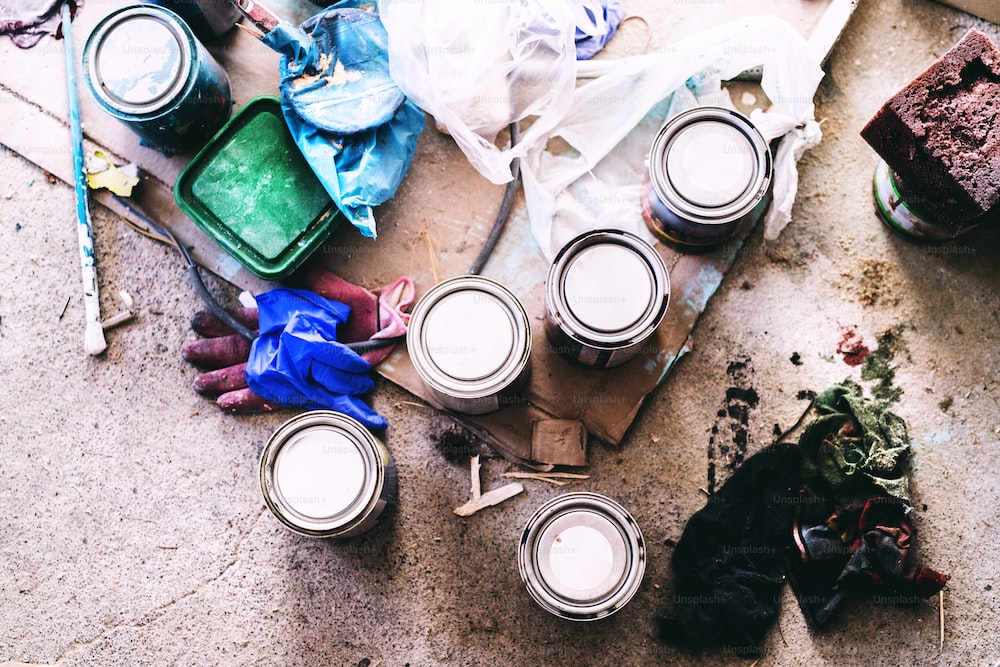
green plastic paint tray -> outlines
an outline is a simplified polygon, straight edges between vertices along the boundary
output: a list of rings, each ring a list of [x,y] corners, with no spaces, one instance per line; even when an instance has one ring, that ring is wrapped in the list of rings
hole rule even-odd
[[[276,97],[263,96],[252,99],[226,124],[192,160],[178,177],[173,191],[179,208],[202,230],[254,274],[266,280],[279,280],[293,271],[321,244],[343,217],[296,146],[281,114],[280,103]]]

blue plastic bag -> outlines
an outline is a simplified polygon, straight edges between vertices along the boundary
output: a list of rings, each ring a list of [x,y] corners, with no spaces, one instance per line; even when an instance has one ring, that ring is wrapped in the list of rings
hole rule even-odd
[[[304,409],[330,409],[353,417],[370,429],[384,429],[388,422],[359,397],[374,389],[374,380],[368,375],[371,365],[357,353],[337,340],[337,329],[350,315],[350,307],[306,290],[279,288],[257,296],[259,334],[252,344],[246,370],[246,380],[250,389],[269,402],[289,407],[300,407]]]
[[[372,208],[383,203],[394,195],[411,162],[424,121],[424,114],[418,107],[407,100],[389,75],[386,32],[378,17],[370,12],[350,7],[333,7],[309,19],[298,28],[282,23],[265,35],[261,41],[280,54],[281,94],[283,116],[298,147],[340,210],[365,236],[376,237],[376,228]]]
[[[619,0],[576,0],[577,10],[575,40],[577,60],[586,60],[598,53],[614,35],[624,18],[625,14],[625,8]]]

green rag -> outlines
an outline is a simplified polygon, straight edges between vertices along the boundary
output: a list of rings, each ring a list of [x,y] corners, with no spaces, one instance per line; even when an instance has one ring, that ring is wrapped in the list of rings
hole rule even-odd
[[[870,491],[873,484],[892,496],[909,503],[909,484],[903,466],[909,451],[909,439],[903,419],[887,410],[886,403],[864,398],[861,386],[855,383],[846,381],[829,388],[816,396],[812,406],[817,416],[805,426],[799,444],[803,450],[805,479],[815,483],[822,479],[836,495]]]

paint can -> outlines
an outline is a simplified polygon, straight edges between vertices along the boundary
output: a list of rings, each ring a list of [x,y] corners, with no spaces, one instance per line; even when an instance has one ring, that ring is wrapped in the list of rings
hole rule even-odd
[[[773,169],[770,148],[756,127],[739,112],[720,107],[696,107],[679,114],[665,123],[654,139],[648,158],[648,167],[643,186],[642,211],[647,227],[661,239],[681,250],[690,251],[705,250],[729,241],[754,224],[765,212],[770,202]]]
[[[653,247],[636,235],[621,230],[596,230],[579,235],[559,251],[549,268],[545,296],[545,331],[555,350],[568,359],[589,367],[608,368],[622,364],[644,351],[665,316],[669,300],[669,275],[663,260]]]
[[[84,77],[90,93],[103,110],[125,124],[141,138],[141,143],[167,154],[193,152],[202,148],[227,120],[232,108],[230,84],[227,73],[195,37],[190,27],[174,12],[159,6],[142,4],[124,7],[114,11],[101,20],[88,37],[83,54]]]
[[[162,6],[174,12],[184,20],[192,29],[198,39],[204,42],[208,42],[217,39],[233,30],[243,16],[236,8],[235,4],[229,0],[151,0],[151,4]]]
[[[364,533],[375,525],[387,507],[396,502],[398,483],[395,462],[384,444],[353,418],[335,411],[317,410],[298,414],[279,427],[265,445],[260,462],[260,483],[266,505],[285,526],[302,535],[323,538],[348,538]]]
[[[606,617],[622,609],[638,590],[645,572],[645,546],[641,531],[631,515],[619,504],[607,497],[591,492],[575,492],[558,496],[543,504],[526,524],[519,543],[518,560],[520,575],[531,597],[545,610],[564,619],[576,621],[590,621]]]
[[[520,401],[518,394],[529,378],[531,337],[530,324],[525,310],[514,294],[500,283],[481,276],[459,276],[439,283],[420,298],[413,309],[407,331],[407,347],[413,366],[430,392],[444,407],[461,413],[480,414],[494,411],[506,404]]]
[[[977,228],[979,222],[973,221],[964,225],[954,232],[935,220],[933,215],[923,211],[919,205],[920,196],[912,191],[902,194],[905,189],[895,173],[884,160],[880,159],[875,170],[873,180],[873,192],[876,208],[881,220],[892,230],[913,241],[929,243],[945,242],[953,240]]]

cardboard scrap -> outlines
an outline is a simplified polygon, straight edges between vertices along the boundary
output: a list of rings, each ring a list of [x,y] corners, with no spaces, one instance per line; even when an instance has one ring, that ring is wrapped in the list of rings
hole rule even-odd
[[[532,427],[531,459],[536,462],[579,467],[587,466],[587,432],[582,422],[578,420],[556,419],[541,419],[533,422]]]

